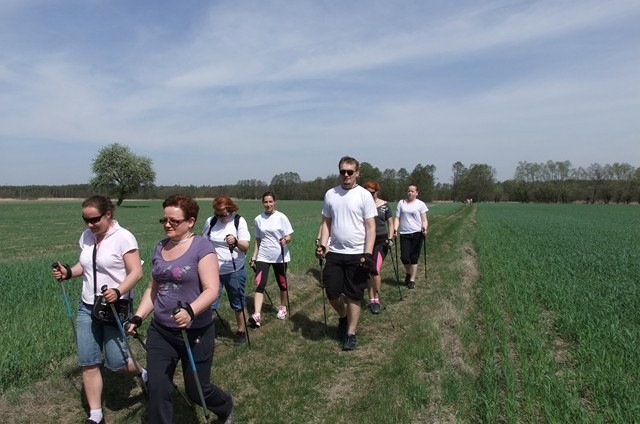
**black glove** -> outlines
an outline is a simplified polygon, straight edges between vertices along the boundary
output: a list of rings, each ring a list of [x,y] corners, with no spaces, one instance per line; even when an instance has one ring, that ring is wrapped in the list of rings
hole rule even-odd
[[[126,321],[123,325],[124,329],[128,331],[130,325],[135,325],[137,330],[142,324],[142,319],[140,316],[134,315],[130,320]]]
[[[372,254],[368,253],[365,253],[360,259],[360,266],[361,266],[369,272],[369,274],[374,275],[378,275],[377,267],[374,259]]]
[[[317,245],[315,254],[317,259],[323,259],[327,251],[327,249],[325,246],[321,245]]]

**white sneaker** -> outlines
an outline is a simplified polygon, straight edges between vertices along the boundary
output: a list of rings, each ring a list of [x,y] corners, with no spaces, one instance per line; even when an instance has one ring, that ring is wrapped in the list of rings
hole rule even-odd
[[[249,323],[257,328],[260,327],[261,323],[261,318],[260,313],[255,313],[251,315],[249,319]]]
[[[283,320],[286,318],[287,312],[286,307],[284,306],[280,306],[278,307],[277,318]]]

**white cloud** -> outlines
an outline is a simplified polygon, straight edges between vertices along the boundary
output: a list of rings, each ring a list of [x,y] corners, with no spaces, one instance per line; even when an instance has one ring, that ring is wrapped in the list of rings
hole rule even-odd
[[[347,150],[380,168],[412,168],[418,163],[435,163],[440,181],[447,181],[452,162],[487,163],[499,168],[499,179],[510,178],[518,161],[570,160],[574,163],[627,161],[640,167],[640,153],[628,151],[639,128],[633,112],[638,110],[640,47],[637,23],[640,5],[626,1],[588,1],[454,2],[299,2],[258,1],[215,3],[206,13],[190,14],[188,8],[175,7],[175,20],[145,21],[129,3],[67,3],[74,7],[73,23],[85,20],[99,25],[94,34],[81,32],[72,25],[56,27],[57,33],[36,34],[44,2],[0,6],[0,137],[0,144],[16,146],[0,163],[7,171],[0,183],[79,183],[88,177],[85,165],[74,180],[71,173],[48,176],[21,163],[28,153],[19,151],[20,140],[30,140],[45,149],[75,149],[74,153],[92,151],[112,142],[121,142],[155,159],[160,184],[172,184],[178,168],[182,184],[227,183],[246,178],[269,179],[278,172],[297,171],[307,180],[334,172],[335,160]],[[46,50],[38,50],[43,36],[51,35],[62,44],[46,43]],[[283,155],[290,161],[288,169],[280,169]],[[15,22],[15,15],[33,17]],[[109,38],[111,27],[121,32]],[[63,10],[56,19],[66,19]]]

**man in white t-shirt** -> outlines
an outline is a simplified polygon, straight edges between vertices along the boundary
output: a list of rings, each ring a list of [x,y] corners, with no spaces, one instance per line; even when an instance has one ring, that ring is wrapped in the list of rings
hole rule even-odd
[[[323,282],[329,302],[339,316],[338,337],[343,343],[343,350],[352,350],[356,348],[356,330],[361,311],[361,303],[364,297],[364,291],[368,286],[369,274],[376,272],[375,262],[372,255],[376,233],[374,217],[378,214],[371,194],[367,190],[357,184],[359,173],[359,162],[354,158],[346,156],[340,159],[339,166],[341,184],[327,191],[324,200],[319,246],[316,253],[319,258],[325,255],[326,263],[323,275]],[[331,247],[328,253],[326,247],[331,236]]]

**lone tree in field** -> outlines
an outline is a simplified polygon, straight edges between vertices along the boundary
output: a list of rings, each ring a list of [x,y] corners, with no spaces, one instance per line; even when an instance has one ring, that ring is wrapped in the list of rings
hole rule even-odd
[[[152,160],[148,157],[135,155],[128,147],[118,143],[114,143],[100,150],[93,163],[92,170],[96,175],[90,182],[92,189],[110,194],[112,196],[117,198],[117,206],[121,205],[124,199],[128,196],[139,191],[140,189],[153,186],[155,181],[155,172],[152,167]]]

